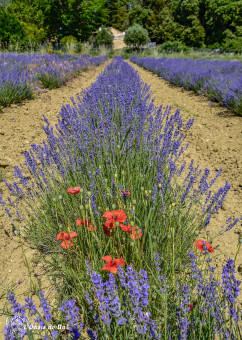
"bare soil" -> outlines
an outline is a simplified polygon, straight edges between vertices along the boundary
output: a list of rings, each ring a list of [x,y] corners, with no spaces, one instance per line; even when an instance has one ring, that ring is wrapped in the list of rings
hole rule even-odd
[[[130,63],[139,73],[142,79],[150,85],[154,96],[156,105],[171,106],[174,112],[179,107],[185,120],[191,117],[195,117],[195,123],[188,135],[187,140],[191,144],[185,154],[185,159],[189,164],[192,158],[196,164],[200,164],[201,169],[209,168],[211,172],[211,179],[222,166],[223,172],[216,184],[216,188],[224,185],[227,179],[232,187],[222,208],[212,221],[208,229],[212,236],[218,233],[228,217],[233,216],[233,218],[241,216],[242,180],[241,168],[242,164],[242,123],[242,118],[235,115],[230,111],[215,103],[211,103],[206,97],[198,96],[191,92],[172,86],[166,81],[134,64]],[[70,97],[73,97],[94,82],[97,76],[105,67],[107,63],[96,68],[93,67],[61,88],[41,93],[36,99],[4,109],[0,116],[0,171],[3,178],[10,182],[14,181],[13,170],[14,166],[24,162],[23,152],[29,150],[31,143],[41,144],[45,136],[42,126],[44,125],[43,114],[47,117],[51,125],[57,124],[57,117],[62,104],[71,104]],[[9,287],[14,287],[20,302],[23,302],[23,298],[29,290],[29,280],[28,271],[18,237],[14,235],[11,224],[4,210],[0,205],[0,224],[2,231],[2,236],[0,240],[0,269],[1,273],[0,284],[0,308],[3,308],[6,301],[6,292]],[[214,240],[215,254],[222,254],[214,261],[220,271],[227,257],[234,258],[236,253],[239,235],[242,235],[241,225],[238,224],[235,228]],[[48,280],[41,270],[36,251],[24,245],[25,255],[28,261],[31,274],[34,282],[41,282],[43,290],[47,290],[49,286]],[[236,276],[241,280],[242,268],[242,251],[239,252],[236,262],[236,270],[241,272]],[[3,339],[3,329],[6,323],[6,316],[0,314],[0,339]],[[3,200],[7,199],[8,191],[4,183],[0,179],[0,191],[3,195]]]

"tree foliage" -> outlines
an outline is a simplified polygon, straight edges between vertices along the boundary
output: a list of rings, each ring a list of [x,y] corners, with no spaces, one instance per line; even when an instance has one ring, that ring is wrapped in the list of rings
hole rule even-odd
[[[73,36],[79,41],[85,41],[101,27],[113,27],[123,31],[135,24],[139,24],[147,30],[150,38],[158,43],[163,43],[167,41],[179,41],[189,46],[198,47],[206,46],[211,47],[219,46],[230,49],[242,50],[241,42],[242,12],[242,0],[10,0],[2,0],[0,6],[12,19],[18,22],[16,29],[18,30],[20,24],[26,37],[38,41],[44,41],[54,36],[60,39],[66,36]],[[4,37],[0,39],[6,39],[6,32]]]
[[[129,27],[125,32],[125,36],[124,41],[128,46],[139,47],[143,45],[144,45],[150,41],[149,36],[147,30],[140,25],[138,24],[134,24],[134,25]]]

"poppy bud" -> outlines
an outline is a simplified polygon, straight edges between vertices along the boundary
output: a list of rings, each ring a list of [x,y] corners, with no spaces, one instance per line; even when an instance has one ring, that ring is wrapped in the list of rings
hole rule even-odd
[[[149,191],[148,191],[150,195],[152,192],[150,189]]]
[[[120,149],[120,145],[117,145],[117,148]]]
[[[169,233],[167,236],[168,239],[171,239],[171,235]]]
[[[135,206],[136,204],[136,200],[134,200],[132,201]]]
[[[134,246],[134,242],[132,242],[129,244],[133,247]]]
[[[56,198],[53,198],[53,202],[56,202]]]
[[[132,227],[134,226],[135,222],[133,221],[131,221],[130,224]]]
[[[123,176],[125,172],[124,171],[123,169],[121,172]]]
[[[158,188],[161,188],[161,183],[159,183],[158,186]]]
[[[58,198],[60,199],[58,200],[62,200],[62,196],[60,194]]]
[[[79,206],[80,210],[83,210],[85,208],[83,207],[85,206],[81,205]]]
[[[104,180],[107,184],[108,180],[106,177]]]
[[[242,237],[239,237],[239,242],[241,245],[242,241]]]
[[[99,166],[100,171],[102,168],[102,166]]]
[[[172,203],[172,207],[176,206],[175,205],[175,203]]]
[[[119,176],[115,173],[114,176],[116,178]]]
[[[99,205],[98,210],[101,210],[101,207]]]
[[[114,204],[112,204],[112,209],[115,209],[116,207],[116,205]]]
[[[88,197],[91,197],[92,194],[91,191],[88,191],[87,193]]]
[[[89,207],[86,203],[85,208],[86,209],[90,208]]]
[[[80,193],[84,193],[82,192],[84,191],[82,187],[80,190]]]
[[[206,231],[206,234],[209,235],[210,235],[210,231]]]
[[[76,217],[78,215],[75,211],[74,216]]]
[[[198,230],[194,230],[196,231],[194,232],[197,237],[199,235],[199,231]]]
[[[15,230],[14,233],[17,237],[18,236],[20,235],[20,231],[19,230]]]
[[[119,222],[117,220],[115,223],[115,226],[119,227],[117,226],[119,226]]]
[[[144,191],[144,187],[141,187],[141,191]]]

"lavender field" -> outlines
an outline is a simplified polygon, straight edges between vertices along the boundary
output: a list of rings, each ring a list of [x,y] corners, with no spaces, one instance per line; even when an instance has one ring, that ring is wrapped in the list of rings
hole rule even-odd
[[[211,101],[216,101],[235,112],[235,113],[242,116],[242,64],[238,62],[218,61],[213,61],[200,59],[196,60],[186,59],[160,58],[153,58],[149,57],[143,58],[132,56],[130,60],[140,66],[141,66],[163,78],[176,86],[180,86],[188,90],[192,90],[196,93],[206,95]]]
[[[98,65],[104,62],[108,58],[104,56],[92,57],[85,55],[79,56],[42,54],[29,54],[7,53],[0,53],[0,107],[8,106],[13,103],[18,103],[26,99],[31,99],[38,89],[43,88],[56,88],[61,86],[67,82],[72,77],[79,74],[89,66],[92,65]]]
[[[121,339],[241,339],[241,311],[238,301],[241,282],[236,277],[235,268],[236,258],[242,242],[240,237],[235,259],[228,258],[219,277],[213,258],[219,255],[214,245],[215,236],[207,232],[207,228],[222,206],[231,187],[227,181],[221,188],[216,186],[221,170],[212,179],[208,168],[202,169],[192,160],[187,164],[184,159],[184,153],[188,147],[186,136],[193,126],[194,119],[185,120],[179,109],[175,111],[168,107],[156,107],[149,86],[142,81],[137,71],[120,57],[115,57],[90,87],[83,91],[83,96],[76,96],[72,105],[63,105],[58,117],[58,123],[53,127],[45,116],[44,130],[46,137],[43,145],[32,143],[29,151],[25,151],[25,164],[14,167],[15,180],[11,182],[3,179],[11,197],[3,197],[0,192],[0,203],[8,216],[20,244],[26,242],[39,252],[51,285],[55,290],[55,302],[48,301],[45,290],[30,283],[30,291],[21,301],[10,288],[6,297],[10,306],[8,310],[8,323],[5,328],[4,339]],[[105,57],[90,58],[86,56],[70,61],[66,55],[63,62],[52,61],[57,56],[41,57],[33,56],[32,65],[26,58],[9,62],[9,84],[38,84],[37,74],[58,74],[58,78],[65,79],[86,66],[105,62]],[[240,222],[240,217],[229,217],[217,233],[218,237],[228,232]],[[160,65],[155,70],[153,59],[141,60],[132,56],[133,61],[160,74]],[[234,97],[240,92],[234,83],[224,85],[233,89]],[[18,70],[19,78],[10,77],[11,70]],[[172,73],[167,62],[163,68],[167,74]],[[237,75],[241,72],[231,66],[230,71]],[[189,80],[193,79],[189,72],[185,73]]]

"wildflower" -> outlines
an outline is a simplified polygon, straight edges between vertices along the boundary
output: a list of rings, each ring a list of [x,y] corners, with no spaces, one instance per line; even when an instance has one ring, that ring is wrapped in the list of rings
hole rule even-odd
[[[127,217],[126,213],[122,210],[115,210],[113,211],[106,211],[103,216],[105,218],[107,218],[107,222],[106,220],[105,225],[107,228],[113,229],[111,228],[116,228],[115,222],[119,222],[121,227],[124,225],[122,223],[126,221]]]
[[[63,240],[62,244],[61,242],[61,247],[65,249],[70,247],[74,245],[73,244],[72,238],[76,237],[78,236],[76,232],[72,232],[69,234],[65,232],[60,232],[57,236],[57,240]]]
[[[131,234],[131,238],[133,239],[137,239],[141,237],[142,236],[142,232],[141,229],[137,229],[136,226],[131,227],[130,225],[129,233]]]
[[[127,190],[121,190],[122,195],[124,200],[126,199],[128,195],[131,195],[131,191]]]
[[[80,325],[78,325],[79,317],[78,312],[79,310],[80,309],[75,306],[76,301],[75,299],[71,299],[73,300],[64,301],[59,309],[65,314],[65,318],[69,326],[69,332],[74,336],[71,338],[76,339],[78,339],[79,338],[81,334],[80,333],[82,330],[84,325],[80,323]]]
[[[204,241],[206,244],[207,250],[212,253],[214,252],[214,248],[210,245],[208,241],[206,241],[198,240],[194,242],[194,246],[198,248],[196,249],[200,249],[199,250],[203,251],[205,250],[203,245]]]
[[[71,187],[67,189],[68,193],[72,194],[76,194],[80,192],[81,187],[75,187],[73,188]]]
[[[103,270],[107,270],[111,272],[112,273],[117,273],[117,268],[119,264],[122,268],[122,266],[125,265],[125,260],[121,258],[114,259],[109,255],[102,257],[102,260],[106,261],[108,263],[101,269]]]
[[[92,223],[86,219],[84,221],[79,219],[76,219],[77,226],[78,225],[83,225],[87,226],[90,231],[95,231],[93,230],[99,229],[95,226],[92,226]]]
[[[111,236],[111,232],[109,228],[104,225],[103,224],[103,228],[105,235],[110,237]]]

